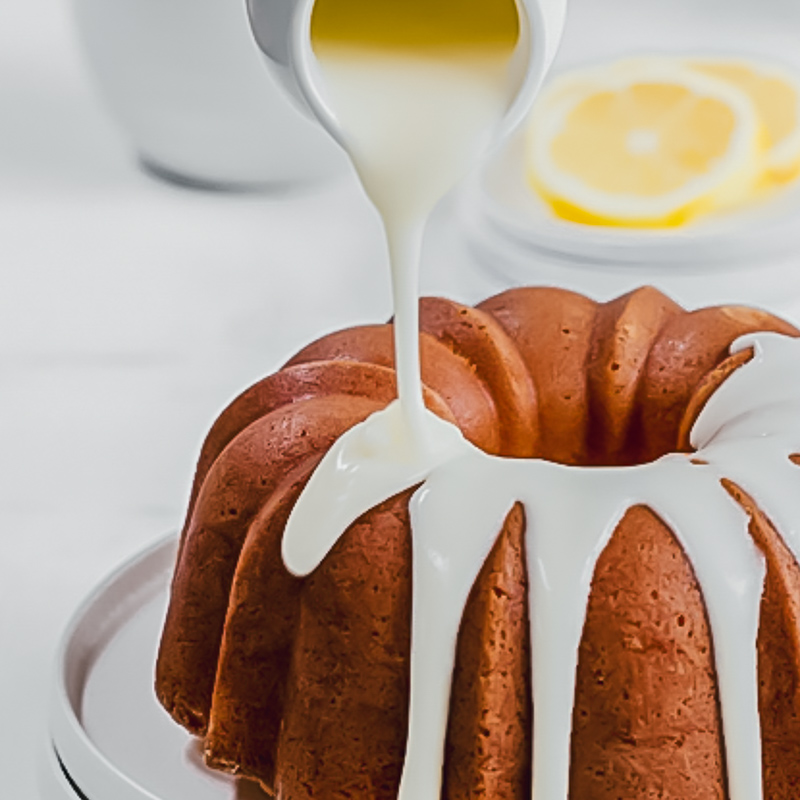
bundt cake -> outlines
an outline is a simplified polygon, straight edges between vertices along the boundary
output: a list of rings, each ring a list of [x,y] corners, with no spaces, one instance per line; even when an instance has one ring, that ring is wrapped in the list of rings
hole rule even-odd
[[[360,327],[328,335],[300,351],[282,369],[243,392],[216,420],[202,448],[180,546],[156,670],[157,697],[176,721],[203,738],[208,765],[256,779],[280,799],[447,800],[624,800],[704,798],[793,800],[800,795],[800,345],[796,328],[766,313],[735,306],[687,311],[648,287],[603,304],[565,290],[523,287],[497,295],[473,308],[437,298],[422,298],[420,343],[426,406],[440,418],[459,427],[466,441],[457,458],[357,516],[306,577],[288,572],[281,551],[288,518],[309,477],[339,436],[395,399],[391,324]],[[455,569],[465,559],[472,573]]]

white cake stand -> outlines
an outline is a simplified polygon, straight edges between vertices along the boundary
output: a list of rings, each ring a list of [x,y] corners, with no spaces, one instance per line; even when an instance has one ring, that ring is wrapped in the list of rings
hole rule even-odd
[[[167,601],[168,588],[178,540],[171,534],[118,568],[95,589],[74,614],[63,635],[56,655],[47,733],[42,739],[38,761],[41,800],[266,800],[267,796],[256,784],[206,769],[198,741],[173,722],[157,702],[153,687],[155,657]]]

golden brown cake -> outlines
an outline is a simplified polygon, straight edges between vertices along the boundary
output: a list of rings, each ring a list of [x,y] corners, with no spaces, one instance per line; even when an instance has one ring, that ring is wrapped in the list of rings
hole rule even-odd
[[[217,418],[202,448],[184,528],[157,665],[157,696],[175,720],[204,740],[208,765],[251,777],[284,800],[394,800],[403,765],[408,717],[411,587],[409,489],[358,518],[309,577],[293,577],[282,564],[281,541],[288,514],[312,471],[338,436],[396,397],[390,324],[342,330],[309,345],[277,372],[246,390]],[[488,453],[589,467],[644,464],[673,451],[689,451],[689,428],[714,392],[752,353],[728,353],[732,341],[757,330],[798,337],[796,328],[766,313],[739,307],[718,307],[689,312],[649,287],[602,304],[563,289],[512,289],[472,308],[434,297],[421,300],[421,354],[427,406],[458,426],[469,441]],[[633,505],[618,524],[595,568],[578,658],[569,782],[571,800],[727,798],[728,790],[713,645],[705,603],[691,564],[670,528],[648,506]],[[508,516],[469,596],[458,637],[445,751],[443,799],[526,800],[531,797],[531,655],[525,515],[518,504]],[[800,793],[800,569],[765,512],[732,479],[725,487],[750,517],[750,533],[767,564],[757,643],[764,793],[766,800],[794,800]]]

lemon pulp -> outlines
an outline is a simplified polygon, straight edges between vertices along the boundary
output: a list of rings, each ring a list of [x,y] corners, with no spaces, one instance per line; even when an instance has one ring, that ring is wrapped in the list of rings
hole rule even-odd
[[[765,197],[766,191],[800,176],[800,79],[785,68],[739,58],[654,56],[633,58],[569,72],[551,82],[541,96],[530,120],[526,150],[526,173],[531,184],[559,217],[586,224],[634,227],[670,227],[684,224],[705,213],[724,211]]]

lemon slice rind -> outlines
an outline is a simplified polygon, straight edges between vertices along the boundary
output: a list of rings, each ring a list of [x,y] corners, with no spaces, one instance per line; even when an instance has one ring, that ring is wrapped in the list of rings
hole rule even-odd
[[[728,65],[743,68],[766,77],[777,79],[794,90],[795,102],[794,116],[797,123],[793,131],[764,153],[764,167],[779,182],[788,181],[800,174],[800,73],[786,65],[762,60],[756,57],[750,58],[739,55],[684,55],[680,60],[686,67],[692,69],[693,65],[724,66]]]

